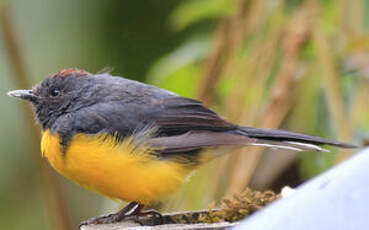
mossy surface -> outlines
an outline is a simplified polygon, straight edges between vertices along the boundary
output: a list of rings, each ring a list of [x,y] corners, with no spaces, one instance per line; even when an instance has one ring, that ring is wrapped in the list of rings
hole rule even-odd
[[[223,221],[232,222],[236,222],[257,211],[264,207],[266,205],[278,199],[281,196],[271,191],[266,191],[262,192],[258,191],[254,191],[248,188],[244,192],[235,195],[231,198],[226,198],[222,200],[220,207],[216,209],[214,204],[210,207],[207,215],[202,214],[199,219],[203,222],[208,223],[225,222]]]
[[[208,223],[231,222],[236,222],[261,209],[270,203],[280,198],[280,195],[270,191],[254,191],[248,188],[239,194],[234,195],[230,198],[226,198],[222,200],[219,207],[216,207],[215,203],[213,203],[209,206],[209,210],[194,211],[186,212],[164,214],[161,218],[154,216],[139,218],[141,224],[144,225],[176,224],[187,224]]]

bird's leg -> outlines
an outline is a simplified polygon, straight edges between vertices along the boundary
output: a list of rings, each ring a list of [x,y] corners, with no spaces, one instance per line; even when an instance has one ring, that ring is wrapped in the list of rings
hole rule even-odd
[[[150,215],[155,216],[159,218],[162,218],[163,217],[162,214],[157,211],[153,209],[148,210],[142,211],[141,211],[135,214],[135,215],[140,216],[148,216]]]
[[[164,221],[162,214],[157,211],[153,209],[142,211],[143,205],[139,206],[141,207],[138,207],[129,214],[128,213],[125,217],[125,219],[129,219],[133,220],[141,225],[154,225],[163,224],[163,220]],[[152,218],[146,218],[142,219],[139,217],[149,217],[147,216],[152,216]]]
[[[140,211],[142,212],[136,214],[136,216],[140,217],[145,216],[150,216],[154,217],[149,219],[151,220],[145,224],[143,224],[143,221],[139,220],[141,219],[135,220],[142,225],[157,225],[164,224],[164,219],[162,215],[162,214],[157,211],[153,209],[149,209],[151,210]]]
[[[116,223],[121,221],[128,217],[131,217],[141,213],[140,211],[145,206],[136,202],[131,202],[117,213],[106,215],[98,217],[92,218],[86,221],[83,221],[80,225],[80,226],[84,225],[97,224],[105,224]]]

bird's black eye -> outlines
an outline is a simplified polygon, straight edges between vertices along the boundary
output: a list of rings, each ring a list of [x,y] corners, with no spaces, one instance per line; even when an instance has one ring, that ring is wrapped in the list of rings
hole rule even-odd
[[[60,93],[61,92],[57,89],[53,89],[52,91],[51,89],[50,95],[54,97],[59,95]]]

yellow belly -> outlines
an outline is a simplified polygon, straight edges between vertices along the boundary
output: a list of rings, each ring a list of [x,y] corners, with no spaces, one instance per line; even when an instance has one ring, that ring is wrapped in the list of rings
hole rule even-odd
[[[55,134],[51,134],[47,129],[42,136],[41,147],[42,153],[49,161],[52,166],[61,174],[86,188],[97,192],[114,199],[118,199],[126,201],[136,201],[144,204],[154,200],[158,200],[175,191],[184,181],[190,170],[179,163],[167,160],[158,160],[150,154],[147,153],[151,151],[146,145],[135,149],[130,137],[117,145],[114,138],[110,136],[102,136],[79,134],[74,136],[64,156],[61,150],[59,135]]]

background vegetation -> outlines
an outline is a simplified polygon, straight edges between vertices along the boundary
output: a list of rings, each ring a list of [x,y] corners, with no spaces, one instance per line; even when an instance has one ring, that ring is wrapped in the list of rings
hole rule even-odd
[[[2,109],[0,115],[0,229],[73,229],[81,220],[100,214],[116,210],[118,205],[82,189],[57,175],[40,157],[38,129],[25,104],[7,97],[6,92],[14,88],[29,87],[50,74],[66,67],[78,67],[95,73],[107,66],[114,68],[113,74],[147,82],[174,91],[183,96],[201,99],[229,120],[244,125],[293,130],[361,144],[368,138],[369,119],[369,2],[364,0],[194,0],[151,0],[121,1],[75,0],[57,1],[35,0],[0,1],[0,105]],[[244,189],[246,185],[259,189],[273,189],[277,191],[285,184],[294,186],[349,157],[352,152],[330,149],[332,153],[318,153],[308,152],[300,154],[283,151],[265,151],[261,148],[245,148],[211,163],[200,169],[186,186],[162,206],[162,210],[181,210],[204,208],[212,201]]]

